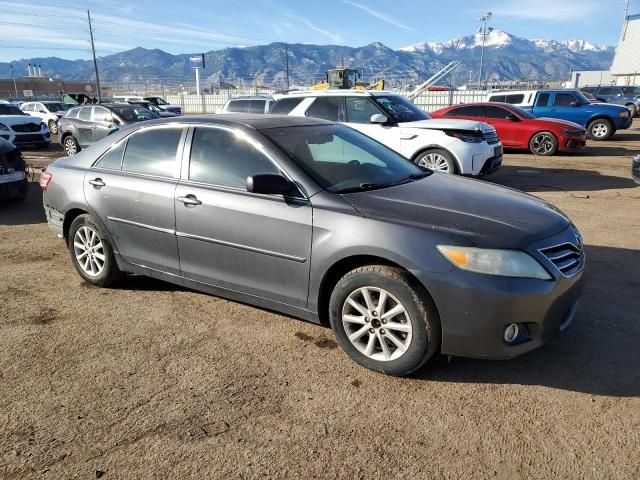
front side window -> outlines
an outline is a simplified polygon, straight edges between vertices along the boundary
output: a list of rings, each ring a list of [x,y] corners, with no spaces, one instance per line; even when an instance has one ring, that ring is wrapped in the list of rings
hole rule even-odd
[[[65,118],[69,118],[73,119],[78,117],[79,111],[80,113],[81,108],[73,108],[69,110],[65,116]]]
[[[265,173],[280,174],[279,169],[260,151],[250,143],[246,139],[242,133],[219,128],[195,128],[191,149],[189,172],[189,179],[195,181],[216,185],[245,189],[248,176]]]
[[[429,174],[399,154],[361,133],[343,125],[334,124],[263,129],[262,133],[269,138],[292,158],[318,185],[334,193],[343,193],[383,188],[420,178]]]
[[[112,107],[113,112],[126,122],[130,123],[134,123],[142,121],[160,118],[160,116],[148,109],[143,107],[125,106],[121,107]]]
[[[373,97],[373,98],[376,103],[381,106],[387,115],[396,122],[411,122],[431,119],[431,117],[406,98],[398,95],[387,95],[383,96],[377,95]]]
[[[576,98],[571,94],[561,93],[559,93],[555,95],[554,104],[556,106],[571,106],[571,104],[576,102]]]
[[[550,95],[549,93],[540,93],[538,97],[537,104],[535,104],[539,107],[547,107],[549,103]]]
[[[484,108],[486,118],[501,119],[506,119],[512,114],[508,110],[499,107],[493,106],[488,106],[487,104]]]
[[[22,110],[26,112],[32,112],[34,109],[34,104],[30,103],[27,104],[23,106],[22,105]]]
[[[251,103],[247,100],[238,100],[234,101],[230,101],[227,107],[227,112],[242,113],[247,113],[249,109],[249,103]]]
[[[347,122],[351,123],[366,124],[371,123],[371,116],[382,113],[370,102],[368,98],[346,97],[346,104]]]
[[[182,128],[155,128],[146,129],[132,135],[128,140],[121,169],[129,172],[168,177],[173,177],[175,173],[176,155],[182,132]]]
[[[275,102],[271,107],[269,113],[274,114],[288,114],[302,102],[303,97],[293,97],[291,98],[283,98]]]
[[[310,117],[323,119],[336,122],[339,121],[342,97],[317,97],[307,112],[307,116]]]
[[[482,107],[477,105],[473,105],[471,106],[465,106],[454,109],[450,111],[445,114],[446,117],[470,117],[474,118],[482,116]]]
[[[93,107],[82,107],[79,113],[78,118],[81,120],[87,121],[91,121]]]

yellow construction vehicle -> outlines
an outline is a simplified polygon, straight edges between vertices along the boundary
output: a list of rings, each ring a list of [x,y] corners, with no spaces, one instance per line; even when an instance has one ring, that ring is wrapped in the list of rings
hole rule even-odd
[[[357,70],[345,67],[340,67],[326,71],[326,79],[310,87],[313,90],[340,89],[373,90],[384,90],[384,80],[380,80],[372,84],[361,82],[359,82],[360,74]]]

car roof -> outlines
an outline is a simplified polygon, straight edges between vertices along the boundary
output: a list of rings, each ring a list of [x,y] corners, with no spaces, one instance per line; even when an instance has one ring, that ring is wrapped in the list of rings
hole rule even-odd
[[[230,98],[228,101],[247,100],[269,100],[273,98],[272,96],[268,95],[257,95],[255,96],[238,96]]]
[[[327,90],[317,90],[299,91],[280,94],[276,94],[273,96],[277,99],[297,97],[310,97],[333,96],[363,96],[367,97],[380,96],[387,96],[391,95],[396,96],[402,96],[396,92],[388,91],[357,90],[353,89],[329,89]]]
[[[142,122],[140,124],[149,125],[157,125],[169,123],[184,124],[219,125],[232,125],[243,126],[258,130],[272,128],[301,126],[318,125],[334,125],[338,123],[320,119],[285,115],[263,114],[235,113],[220,115],[207,115],[181,116],[165,118]]]

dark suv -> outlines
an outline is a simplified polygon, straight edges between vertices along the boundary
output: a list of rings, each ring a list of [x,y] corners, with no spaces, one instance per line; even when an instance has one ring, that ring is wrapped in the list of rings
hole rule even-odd
[[[589,93],[595,97],[608,103],[626,106],[631,112],[631,117],[636,117],[640,112],[640,87],[628,86],[594,86],[581,88],[581,91]]]
[[[146,108],[141,106],[114,103],[110,104],[89,105],[76,107],[69,110],[65,116],[59,120],[59,127],[60,141],[67,155],[72,155],[125,126],[143,121],[160,118],[160,116]]]

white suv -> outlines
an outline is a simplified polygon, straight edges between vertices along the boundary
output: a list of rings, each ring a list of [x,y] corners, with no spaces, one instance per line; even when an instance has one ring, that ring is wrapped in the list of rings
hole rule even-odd
[[[31,116],[38,117],[41,121],[47,125],[51,133],[56,134],[58,133],[58,121],[71,106],[58,101],[37,101],[23,103],[20,107],[21,110]]]
[[[320,91],[296,92],[275,96],[277,102],[271,108],[272,113],[285,113],[296,116],[306,116],[342,122],[382,143],[423,167],[443,172],[474,176],[482,175],[495,171],[502,163],[503,147],[494,128],[484,123],[464,120],[432,119],[406,98],[392,92],[347,90],[326,90]],[[279,108],[280,103],[286,103],[288,108]]]
[[[41,122],[40,118],[30,116],[15,106],[10,104],[0,104],[0,138],[8,141],[16,146],[32,145],[38,148],[45,148],[49,146],[51,142],[49,129],[45,123]]]

